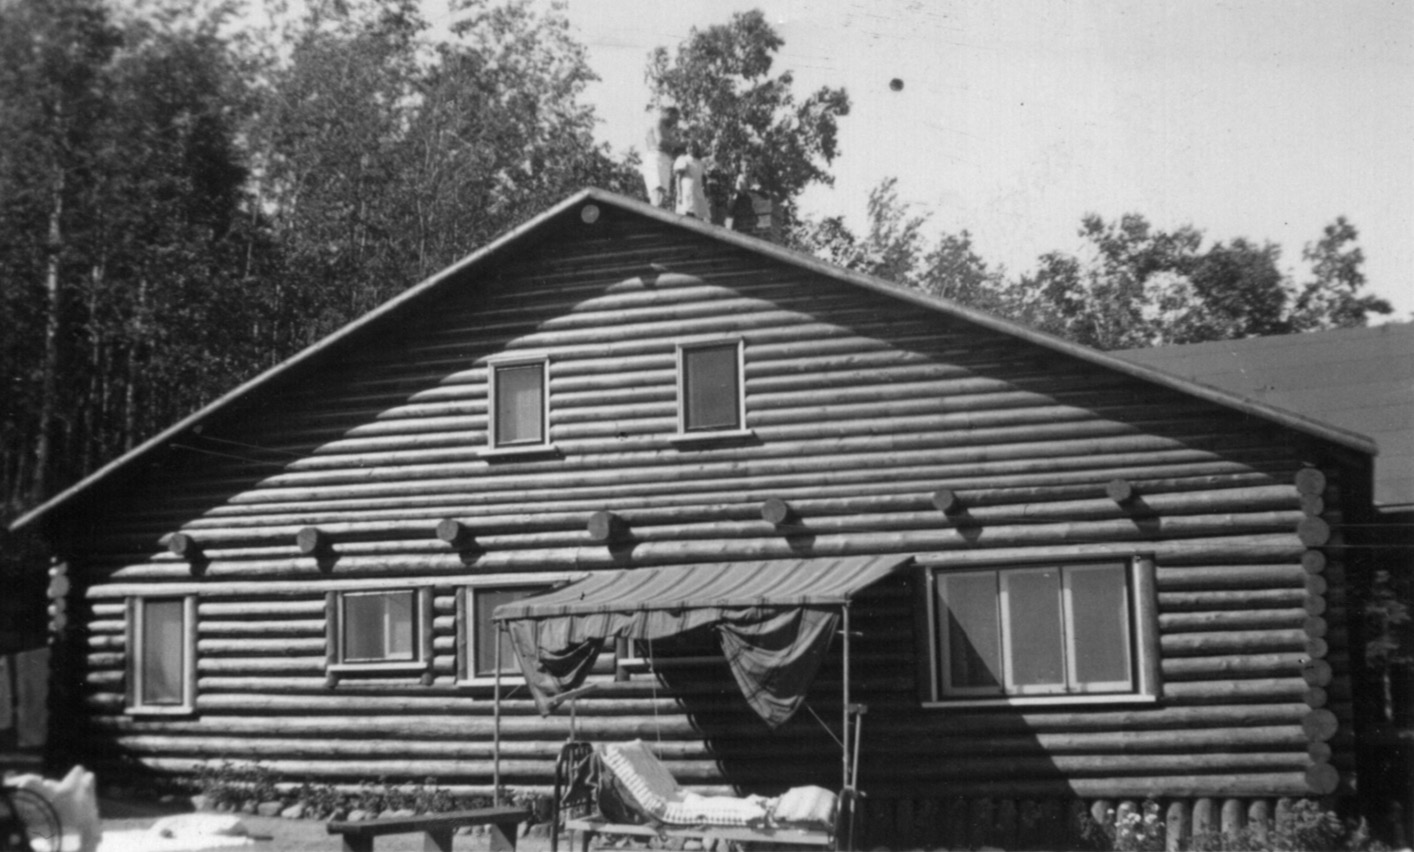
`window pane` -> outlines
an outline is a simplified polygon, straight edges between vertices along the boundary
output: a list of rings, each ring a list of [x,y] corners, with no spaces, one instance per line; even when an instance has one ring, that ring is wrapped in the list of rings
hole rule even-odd
[[[938,583],[939,611],[943,616],[947,653],[944,685],[954,688],[982,689],[999,687],[1001,682],[1000,634],[998,620],[996,574],[987,573],[940,577]]]
[[[495,408],[497,445],[544,442],[544,398],[543,394],[544,364],[537,363],[496,368],[496,391]]]
[[[414,645],[415,619],[415,594],[410,591],[385,593],[346,595],[344,601],[344,661],[415,660]]]
[[[141,669],[141,688],[140,704],[179,705],[184,701],[185,608],[183,600],[146,600],[142,602]]]
[[[1128,593],[1125,567],[1117,565],[1068,569],[1066,579],[1069,593],[1073,686],[1083,688],[1087,685],[1102,684],[1111,689],[1129,688],[1131,681],[1131,666]]]
[[[472,589],[473,607],[471,631],[473,638],[473,676],[489,676],[494,674],[493,660],[495,655],[495,623],[492,619],[492,614],[497,606],[541,593],[550,587],[544,585],[518,587],[489,587]],[[519,673],[519,667],[509,641],[504,638],[501,643],[500,670],[504,673]]]
[[[1024,691],[1051,691],[1043,687],[1063,688],[1065,683],[1064,656],[1064,638],[1061,627],[1060,574],[1058,569],[1005,572],[1003,579],[1008,659],[1011,677],[1008,685]]]
[[[701,347],[683,350],[684,423],[687,430],[719,429],[740,429],[740,409],[738,344],[723,346]]]

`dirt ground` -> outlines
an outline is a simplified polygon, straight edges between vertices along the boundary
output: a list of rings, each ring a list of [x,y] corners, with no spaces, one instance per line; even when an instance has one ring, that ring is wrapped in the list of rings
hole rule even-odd
[[[340,838],[328,834],[323,820],[299,820],[240,815],[255,843],[222,847],[236,852],[337,852],[341,849]],[[148,829],[160,818],[179,813],[190,813],[190,808],[151,803],[100,799],[100,814],[105,835],[121,832],[127,838],[127,832]],[[381,837],[375,841],[375,852],[420,852],[424,849],[422,834]],[[485,852],[490,844],[486,836],[455,835],[453,845],[455,852]],[[548,838],[529,836],[520,839],[517,849],[527,852],[538,852],[548,849]],[[99,852],[104,852],[109,843],[99,845]]]

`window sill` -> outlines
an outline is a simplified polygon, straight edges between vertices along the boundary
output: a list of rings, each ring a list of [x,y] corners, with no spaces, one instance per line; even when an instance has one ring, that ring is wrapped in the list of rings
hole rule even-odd
[[[184,705],[162,706],[154,705],[152,706],[129,706],[124,709],[124,714],[132,716],[190,716],[196,713],[195,707],[191,705]]]
[[[459,679],[455,683],[455,687],[472,688],[489,688],[495,686],[497,679],[493,676],[477,676]],[[503,689],[509,687],[513,688],[525,685],[525,676],[518,674],[514,675],[503,674],[500,679],[500,683]]]
[[[741,443],[755,438],[755,431],[751,429],[708,431],[679,433],[668,438],[669,442],[675,446],[688,448],[724,444]]]
[[[495,447],[486,447],[477,451],[478,457],[491,461],[501,461],[512,460],[562,457],[562,453],[555,444],[542,444],[538,445]]]
[[[430,670],[430,666],[426,662],[416,661],[408,662],[364,663],[339,663],[326,666],[326,672],[331,675],[346,676],[403,674],[414,675],[420,675]]]
[[[1097,705],[1152,704],[1158,702],[1158,696],[1150,694],[1122,694],[1082,695],[1053,695],[1017,696],[998,698],[963,698],[947,700],[924,701],[921,706],[929,709],[1034,707],[1038,706],[1051,707],[1073,705]]]

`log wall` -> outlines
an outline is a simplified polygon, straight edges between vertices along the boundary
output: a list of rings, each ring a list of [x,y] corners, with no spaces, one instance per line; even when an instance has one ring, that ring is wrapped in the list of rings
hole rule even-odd
[[[177,443],[138,480],[99,496],[61,536],[85,622],[76,673],[85,721],[75,739],[89,765],[180,772],[224,758],[258,759],[292,780],[426,779],[469,793],[490,788],[492,705],[489,688],[456,684],[456,589],[472,579],[538,572],[826,555],[906,553],[935,568],[1152,554],[1156,567],[1161,698],[1150,705],[921,709],[916,688],[915,577],[883,585],[858,603],[857,687],[867,704],[861,781],[892,831],[952,822],[960,796],[1027,817],[1036,802],[1171,797],[1243,801],[1332,793],[1350,784],[1350,689],[1343,581],[1339,450],[1281,428],[959,321],[610,210],[595,224],[557,223],[537,245],[473,274],[391,330]],[[808,713],[771,735],[749,715],[722,667],[686,665],[633,674],[604,661],[601,692],[579,703],[583,737],[655,741],[681,780],[701,786],[776,789],[808,779],[838,785],[838,751]],[[428,677],[326,678],[325,593],[372,584],[432,587],[434,659]],[[196,714],[152,718],[124,713],[124,596],[159,591],[198,594]],[[676,444],[676,343],[724,335],[744,338],[748,439],[704,445]],[[486,457],[486,358],[509,351],[549,354],[553,458]],[[504,702],[503,776],[511,786],[543,786],[568,719],[540,719],[522,693]],[[829,725],[838,725],[839,665],[827,664],[810,704]],[[618,535],[595,536],[590,517],[612,511]]]

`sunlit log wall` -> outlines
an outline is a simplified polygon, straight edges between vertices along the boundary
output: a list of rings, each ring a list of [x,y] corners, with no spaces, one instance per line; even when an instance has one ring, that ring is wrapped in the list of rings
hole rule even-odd
[[[79,680],[86,723],[75,725],[75,742],[99,772],[132,764],[178,773],[224,758],[262,761],[290,780],[426,779],[469,793],[491,786],[491,691],[456,685],[456,589],[467,577],[815,555],[908,553],[922,566],[1012,565],[1045,558],[1154,556],[1163,695],[1155,705],[949,710],[918,706],[914,577],[873,590],[856,608],[858,688],[868,705],[861,779],[876,826],[928,832],[959,807],[1050,813],[1062,799],[1245,802],[1335,792],[1350,783],[1350,687],[1339,490],[1356,463],[1333,445],[924,309],[609,208],[592,226],[571,215],[493,266],[478,267],[378,336],[332,353],[319,368],[276,381],[241,412],[181,438],[138,479],[116,483],[87,503],[58,536],[76,578],[73,613],[87,621]],[[681,780],[706,787],[838,783],[838,753],[807,712],[773,735],[752,718],[722,671],[624,669],[605,656],[600,693],[579,703],[583,737],[654,741]],[[431,677],[326,678],[326,592],[380,580],[434,589]],[[198,593],[197,713],[165,718],[124,714],[124,596],[158,590]],[[749,441],[677,446],[675,344],[719,334],[744,338]],[[549,354],[553,459],[486,460],[486,357],[510,351]],[[540,719],[522,692],[505,702],[503,774],[510,786],[543,786],[568,719]],[[839,667],[829,663],[809,704],[837,728]],[[606,543],[593,540],[586,521],[599,511],[615,512],[626,531]],[[763,502],[775,498],[791,512],[779,526],[763,518]],[[966,524],[934,502],[941,490],[965,508]]]

